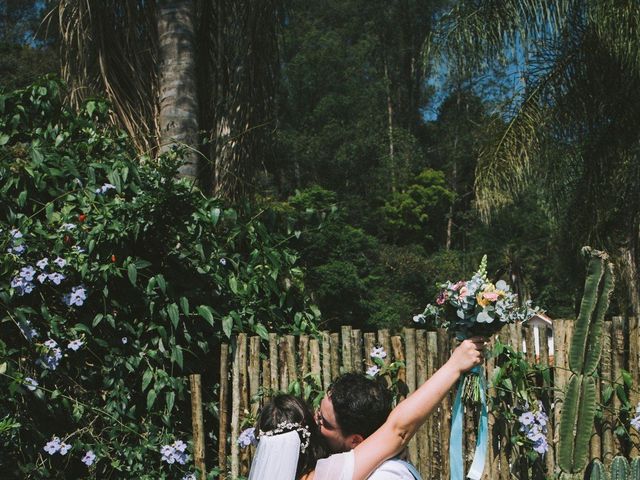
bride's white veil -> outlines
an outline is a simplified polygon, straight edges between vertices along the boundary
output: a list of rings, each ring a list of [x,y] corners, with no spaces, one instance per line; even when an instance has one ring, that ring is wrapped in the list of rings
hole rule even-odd
[[[271,436],[261,436],[258,445],[255,456],[252,463],[249,475],[249,480],[295,480],[297,467],[301,444],[300,437],[296,430]]]

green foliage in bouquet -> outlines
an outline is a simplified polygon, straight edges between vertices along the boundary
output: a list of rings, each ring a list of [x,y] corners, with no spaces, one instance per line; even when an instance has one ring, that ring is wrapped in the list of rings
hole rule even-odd
[[[242,213],[202,194],[187,182],[173,180],[181,159],[177,151],[157,159],[139,158],[126,135],[109,127],[107,104],[90,100],[79,113],[63,107],[60,84],[48,80],[37,85],[0,97],[0,343],[0,461],[3,478],[120,478],[153,479],[180,478],[189,471],[188,444],[191,420],[187,374],[197,371],[212,382],[204,386],[206,416],[213,421],[217,407],[215,402],[216,348],[220,341],[239,331],[266,336],[268,330],[292,332],[313,331],[319,312],[309,303],[295,253],[283,247],[285,236],[273,233],[285,223],[275,218],[268,226],[269,212]]]
[[[596,411],[594,373],[601,354],[601,338],[605,313],[607,309],[614,282],[612,265],[609,261],[606,253],[584,247],[582,254],[589,259],[585,289],[570,351],[570,366],[572,374],[566,389],[559,430],[558,463],[563,472],[574,473],[582,471],[587,464],[590,438]]]

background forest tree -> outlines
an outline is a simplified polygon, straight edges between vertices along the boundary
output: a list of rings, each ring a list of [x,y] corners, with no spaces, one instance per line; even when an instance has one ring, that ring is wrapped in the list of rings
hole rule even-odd
[[[636,275],[638,232],[638,174],[635,102],[638,98],[636,58],[620,45],[637,45],[634,3],[582,2],[515,1],[500,6],[450,1],[291,1],[283,2],[170,0],[99,2],[83,1],[3,2],[3,44],[18,60],[4,62],[3,88],[19,87],[44,72],[61,73],[68,83],[69,101],[76,106],[95,95],[107,97],[115,111],[114,121],[131,134],[141,152],[159,152],[178,143],[192,166],[181,174],[195,177],[204,190],[235,202],[277,206],[295,217],[298,226],[290,244],[301,251],[307,283],[327,325],[402,326],[434,296],[437,280],[454,279],[472,270],[483,252],[488,254],[494,275],[509,276],[525,297],[533,297],[554,317],[572,315],[581,277],[577,251],[584,242],[613,251],[622,277],[619,310],[638,310]],[[188,132],[168,131],[181,120],[166,115],[177,102]],[[470,7],[478,10],[478,16],[464,16]],[[474,35],[482,41],[469,50]],[[59,50],[62,70],[54,64]],[[483,26],[501,24],[505,31]],[[48,62],[29,62],[39,55]]]

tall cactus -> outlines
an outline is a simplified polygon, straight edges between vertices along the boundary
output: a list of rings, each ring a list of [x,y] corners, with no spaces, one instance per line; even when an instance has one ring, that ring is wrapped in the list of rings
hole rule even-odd
[[[640,480],[640,458],[637,457],[632,460],[630,467],[630,480]]]
[[[611,480],[628,480],[629,470],[630,470],[629,463],[625,457],[620,456],[616,456],[612,461],[611,470]]]
[[[570,348],[569,364],[572,374],[567,386],[562,410],[559,431],[558,464],[563,472],[576,473],[584,470],[588,461],[589,445],[596,408],[595,399],[595,371],[601,356],[601,339],[605,314],[609,305],[609,298],[614,286],[613,268],[606,253],[584,247],[581,252],[589,259],[584,293]]]
[[[630,464],[626,458],[622,456],[616,456],[613,460],[611,466],[611,472],[609,476],[606,471],[604,465],[598,460],[594,460],[591,464],[590,468],[584,478],[586,480],[640,480],[640,457],[634,458]],[[559,480],[567,480],[577,478],[582,480],[582,476],[577,474],[566,474],[562,473]]]
[[[603,463],[598,460],[594,460],[591,466],[590,476],[589,474],[588,480],[607,480],[607,475]]]

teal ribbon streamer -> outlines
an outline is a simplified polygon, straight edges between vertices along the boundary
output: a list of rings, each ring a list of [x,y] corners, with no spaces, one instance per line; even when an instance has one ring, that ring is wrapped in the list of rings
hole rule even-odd
[[[460,379],[453,407],[450,440],[450,480],[464,480],[463,471],[464,467],[463,456],[463,426],[464,412],[462,399],[463,387],[465,375]],[[473,461],[467,476],[470,480],[480,480],[484,469],[488,444],[488,416],[486,400],[486,383],[483,368],[479,366],[470,371],[472,375],[478,375],[480,380],[480,393],[481,407],[476,444]]]

